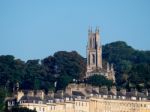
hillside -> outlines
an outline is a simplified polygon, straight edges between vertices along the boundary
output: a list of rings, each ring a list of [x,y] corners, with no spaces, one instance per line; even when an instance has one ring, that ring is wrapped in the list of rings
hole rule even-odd
[[[75,79],[80,79],[84,76],[86,69],[86,59],[84,58],[75,51],[70,52],[62,51],[58,51],[60,52],[56,52],[53,56],[49,56],[40,61],[41,60],[35,59],[37,60],[29,60],[25,62],[19,59],[15,59],[15,57],[10,55],[3,56],[0,56],[0,85],[3,86],[7,86],[11,89],[15,86],[16,82],[19,82],[20,86],[20,88],[25,89],[50,89],[54,88],[53,83],[61,78],[68,77],[70,80]],[[150,51],[141,51],[133,49],[132,47],[127,45],[126,43],[121,41],[117,41],[103,46],[103,62],[105,66],[106,62],[107,61],[111,63],[114,63],[115,70],[116,72],[117,84],[123,86],[128,87],[126,86],[141,87],[149,87],[150,85]],[[50,85],[46,88],[45,85]]]
[[[35,59],[37,60],[29,60],[25,62],[19,59],[15,59],[15,57],[11,55],[1,55],[0,58],[0,95],[1,97],[0,102],[4,101],[3,100],[3,97],[6,96],[6,90],[7,92],[7,96],[8,96],[15,90],[17,86],[16,84],[18,81],[21,90],[22,89],[43,89],[46,91],[51,90],[64,89],[68,83],[72,82],[73,79],[80,79],[85,75],[86,69],[86,59],[84,58],[79,54],[75,51],[70,52],[62,51],[58,51],[60,52],[56,52],[53,56],[49,56],[41,60]],[[114,67],[116,72],[116,84],[118,88],[123,87],[129,89],[133,87],[138,89],[145,88],[150,88],[150,51],[142,51],[133,49],[132,47],[127,45],[126,43],[121,41],[117,41],[103,46],[103,62],[105,65],[107,61],[111,63],[114,63]],[[55,81],[57,84],[56,89],[54,86]],[[2,107],[0,104],[0,108]]]
[[[104,46],[103,47],[103,59],[108,61],[112,63],[114,63],[115,67],[117,82],[118,85],[129,88],[130,87],[134,87],[139,88],[139,89],[144,87],[149,88],[150,86],[150,51],[142,51],[133,49],[132,47],[127,45],[126,43],[121,41],[116,41],[118,42],[112,42],[114,43],[107,44]]]

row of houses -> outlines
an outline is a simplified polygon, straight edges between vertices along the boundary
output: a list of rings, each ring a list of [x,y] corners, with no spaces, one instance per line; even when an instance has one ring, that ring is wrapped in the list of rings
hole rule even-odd
[[[7,101],[8,107],[9,109],[16,105],[20,106],[21,107],[26,107],[30,109],[34,109],[38,112],[150,112],[150,103],[148,90],[143,90],[143,92],[138,92],[137,90],[133,89],[133,90],[129,92],[124,89],[119,90],[121,91],[116,91],[116,87],[112,87],[109,91],[106,87],[97,88],[93,87],[91,87],[88,85],[78,84],[80,85],[74,84],[69,84],[65,91],[57,91],[55,94],[53,91],[49,91],[46,95],[43,90],[32,91],[34,90],[27,90],[19,91],[15,94],[13,98],[8,98]],[[70,89],[71,86],[71,91]]]

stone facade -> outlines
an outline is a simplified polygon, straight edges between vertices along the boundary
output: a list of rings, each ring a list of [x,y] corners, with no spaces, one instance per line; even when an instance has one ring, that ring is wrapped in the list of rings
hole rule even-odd
[[[95,32],[92,32],[92,29],[89,29],[88,33],[88,37],[87,52],[87,69],[86,76],[84,77],[88,78],[88,77],[93,75],[95,74],[102,75],[109,79],[109,80],[113,80],[114,83],[115,81],[115,74],[114,69],[112,63],[110,67],[109,63],[107,63],[107,69],[103,68],[102,63],[102,46],[99,41],[100,41],[100,37],[99,30],[100,29],[96,28]]]
[[[39,92],[38,95],[36,93],[32,96],[28,94],[24,94],[23,91],[18,91],[16,99],[18,100],[8,100],[7,102],[9,110],[10,108],[16,104],[17,104],[21,107],[26,107],[30,109],[35,110],[38,112],[150,112],[150,100],[146,98],[149,98],[147,97],[143,98],[138,96],[134,96],[132,93],[133,96],[128,97],[127,94],[128,93],[123,90],[119,91],[127,95],[124,95],[117,95],[116,92],[115,87],[112,87],[112,89],[108,92],[105,93],[108,93],[108,94],[92,93],[94,94],[90,96],[81,96],[76,94],[76,95],[66,96],[65,93],[60,97],[49,97],[51,92],[48,93],[48,96],[42,93],[45,93],[41,91],[36,91]],[[102,90],[109,91],[107,90],[106,89],[106,87],[101,88],[101,90]],[[83,85],[78,85],[80,86],[79,89],[82,88]],[[110,91],[115,94],[109,94],[109,92],[110,92]],[[88,86],[87,89],[89,89],[92,87]]]

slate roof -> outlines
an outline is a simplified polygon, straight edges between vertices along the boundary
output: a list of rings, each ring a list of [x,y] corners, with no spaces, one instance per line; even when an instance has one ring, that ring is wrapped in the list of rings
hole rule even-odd
[[[72,91],[72,95],[79,96],[85,96],[82,92],[78,91]]]
[[[113,92],[109,91],[108,94],[109,95],[115,95]]]
[[[109,94],[105,91],[100,91],[99,94],[102,95],[107,95]]]
[[[146,98],[147,97],[144,93],[138,92],[137,95],[137,97]]]
[[[17,99],[14,97],[7,97],[6,96],[5,101],[15,101]]]
[[[19,100],[38,100],[36,101],[42,100],[40,97],[30,96],[24,96]]]
[[[96,90],[92,90],[92,93],[95,94],[99,94]]]
[[[55,98],[47,95],[45,95],[44,98],[44,100],[48,101],[49,100],[53,100]]]
[[[117,96],[127,96],[122,93],[123,92],[118,91],[117,92]]]

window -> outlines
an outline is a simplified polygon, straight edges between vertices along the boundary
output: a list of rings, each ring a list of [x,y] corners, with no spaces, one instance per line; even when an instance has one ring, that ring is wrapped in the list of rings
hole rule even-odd
[[[92,39],[90,39],[90,48],[92,48]]]
[[[95,48],[95,39],[93,37],[93,48]]]
[[[76,105],[77,107],[77,103],[76,101]]]
[[[90,66],[90,53],[88,59],[88,63]]]
[[[37,102],[40,104],[42,104],[42,101]]]
[[[92,54],[93,62],[94,65],[95,63],[95,56],[96,55]]]
[[[84,106],[83,102],[82,101],[82,106]]]

